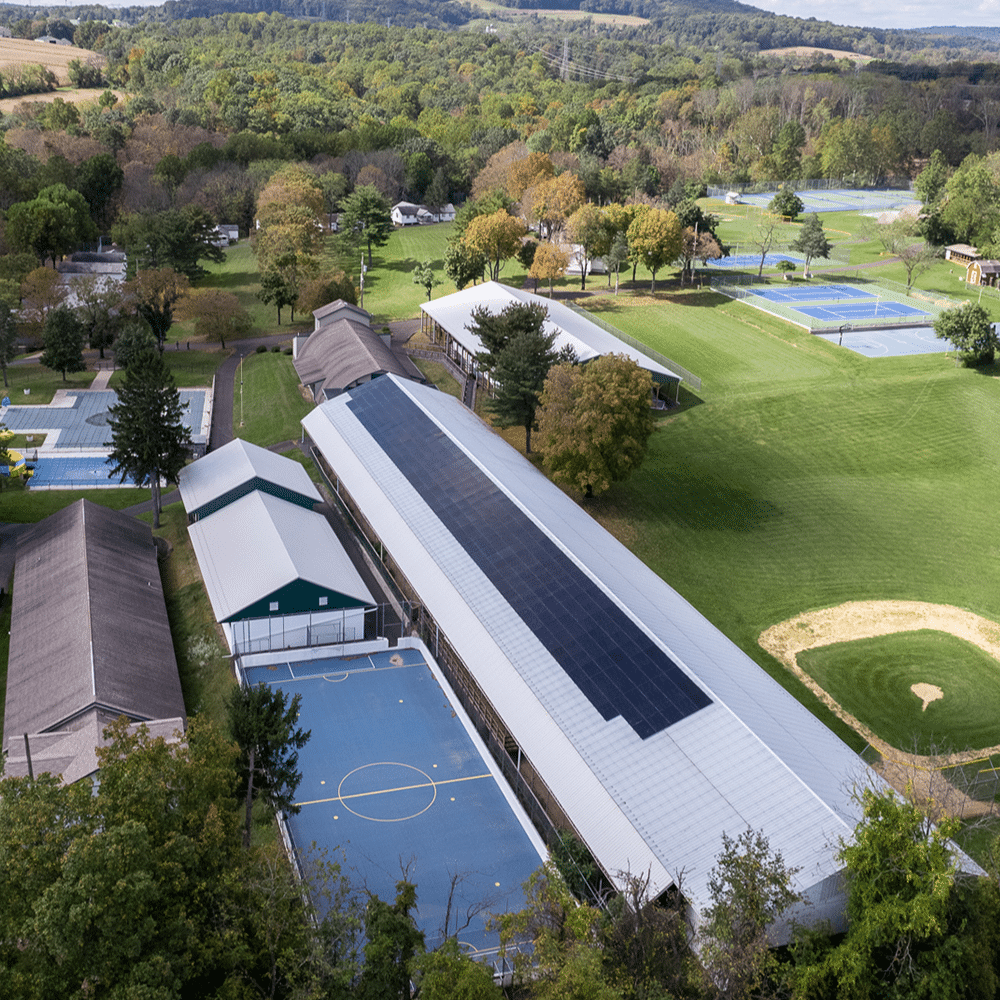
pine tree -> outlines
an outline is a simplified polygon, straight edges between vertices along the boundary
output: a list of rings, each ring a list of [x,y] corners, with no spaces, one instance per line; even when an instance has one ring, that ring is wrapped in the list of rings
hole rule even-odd
[[[805,255],[805,273],[808,277],[809,265],[812,259],[817,257],[828,258],[833,245],[826,237],[819,214],[813,213],[808,215],[798,235],[789,245],[789,249]]]
[[[133,358],[118,391],[118,403],[110,409],[113,447],[108,460],[114,463],[110,476],[131,477],[137,485],[150,484],[154,510],[154,529],[159,527],[161,477],[174,484],[188,457],[191,443],[189,429],[183,422],[183,410],[187,404],[182,404],[171,373],[160,353],[154,349],[147,349]]]
[[[311,732],[295,728],[301,697],[298,693],[288,701],[284,691],[261,684],[253,687],[240,687],[234,690],[227,703],[230,731],[240,750],[238,766],[242,786],[246,788],[246,821],[244,831],[244,846],[250,847],[252,804],[255,798],[263,796],[274,809],[298,813],[299,807],[293,804],[294,795],[302,776],[298,768],[298,751],[309,741]]]

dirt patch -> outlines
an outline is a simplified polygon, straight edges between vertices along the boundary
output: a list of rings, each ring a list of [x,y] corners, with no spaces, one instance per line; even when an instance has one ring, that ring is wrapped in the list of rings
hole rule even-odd
[[[974,644],[1000,661],[1000,634],[997,623],[956,607],[913,601],[866,601],[848,603],[794,617],[765,630],[758,639],[761,647],[776,658],[839,718],[856,731],[885,758],[878,769],[891,784],[901,791],[908,791],[933,810],[966,817],[987,814],[990,805],[970,799],[943,779],[938,769],[953,766],[1000,752],[1000,746],[932,757],[908,753],[888,744],[846,710],[797,664],[797,655],[802,651],[831,644],[901,632],[928,629],[949,633]]]

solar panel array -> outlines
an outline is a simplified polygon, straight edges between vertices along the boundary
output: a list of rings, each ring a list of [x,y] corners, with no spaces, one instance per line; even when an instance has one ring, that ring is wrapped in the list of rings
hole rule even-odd
[[[607,596],[460,448],[389,378],[380,378],[352,391],[348,407],[469,556],[606,721],[621,716],[643,740],[712,703],[710,697]]]

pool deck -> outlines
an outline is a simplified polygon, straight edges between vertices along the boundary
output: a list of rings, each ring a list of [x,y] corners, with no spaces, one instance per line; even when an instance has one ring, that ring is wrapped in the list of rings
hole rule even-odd
[[[105,388],[110,374],[101,371],[90,388],[58,389],[51,402],[43,405],[19,404],[0,408],[0,419],[10,430],[27,435],[45,435],[45,442],[36,448],[38,458],[69,455],[92,456],[107,456],[111,447],[111,429],[107,412],[118,400],[113,390]],[[187,404],[186,420],[194,445],[207,445],[211,426],[212,407],[211,388],[179,389],[181,402]]]

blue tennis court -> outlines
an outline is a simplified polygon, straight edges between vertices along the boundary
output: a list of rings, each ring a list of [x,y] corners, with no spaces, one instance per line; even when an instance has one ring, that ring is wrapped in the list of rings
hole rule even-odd
[[[466,950],[488,953],[498,942],[485,929],[486,914],[523,908],[522,883],[539,867],[544,847],[511,806],[491,765],[480,752],[419,649],[397,648],[357,657],[288,662],[245,669],[248,683],[267,683],[302,697],[299,723],[313,734],[298,758],[303,777],[296,796],[301,812],[286,819],[297,850],[311,844],[344,850],[351,880],[391,902],[404,865],[418,889],[418,921],[430,947],[440,939],[453,874],[460,875],[451,910],[464,923],[469,908],[484,908],[458,936]]]
[[[899,189],[865,190],[857,189],[804,190],[795,191],[803,203],[805,213],[844,211],[859,211],[878,212],[899,210],[915,204],[917,200],[911,191]],[[778,191],[762,193],[746,193],[741,195],[741,202],[766,208]]]
[[[759,254],[754,255],[744,254],[731,255],[706,261],[707,266],[731,269],[739,269],[759,268],[761,259]],[[764,267],[773,267],[782,261],[788,261],[797,265],[804,265],[805,261],[802,257],[791,256],[783,253],[769,253],[765,254]]]
[[[876,303],[846,303],[838,305],[805,306],[801,307],[791,306],[793,310],[814,319],[832,323],[903,317],[929,316],[928,312],[906,304],[876,300]]]
[[[769,301],[786,303],[795,302],[826,302],[844,299],[862,300],[875,298],[874,294],[852,286],[840,284],[830,284],[828,285],[809,285],[769,288],[758,291],[755,294]]]

